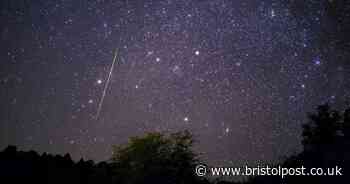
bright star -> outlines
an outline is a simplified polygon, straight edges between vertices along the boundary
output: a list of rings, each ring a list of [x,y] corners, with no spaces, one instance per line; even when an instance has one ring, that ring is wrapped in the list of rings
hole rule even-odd
[[[275,17],[276,15],[274,9],[272,9],[271,12],[271,17]]]
[[[197,56],[201,53],[198,51],[199,50],[195,51],[195,55],[197,55]]]
[[[319,56],[317,56],[313,58],[312,61],[314,65],[321,65],[321,60]]]
[[[103,81],[99,79],[98,81],[97,79],[97,84],[101,84],[102,82]]]

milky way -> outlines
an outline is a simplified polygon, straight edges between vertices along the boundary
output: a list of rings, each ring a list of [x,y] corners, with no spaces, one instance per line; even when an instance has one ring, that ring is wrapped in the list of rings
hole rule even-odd
[[[203,158],[211,163],[223,164],[231,161],[238,164],[276,161],[300,150],[301,124],[306,123],[306,112],[312,111],[317,105],[328,101],[340,107],[350,96],[349,39],[345,37],[349,29],[349,5],[340,0],[298,1],[287,0],[273,1],[214,0],[192,1],[187,0],[147,1],[94,1],[42,0],[34,1],[6,0],[0,2],[0,40],[0,87],[0,143],[1,149],[10,144],[18,145],[20,149],[30,149],[57,154],[70,153],[76,159],[82,157],[99,161],[108,159],[111,155],[111,145],[125,143],[129,137],[153,131],[171,132],[187,129],[193,132],[197,141],[196,150],[203,153]],[[119,49],[118,61],[115,66],[99,117],[95,118],[102,92],[106,83],[115,49]]]

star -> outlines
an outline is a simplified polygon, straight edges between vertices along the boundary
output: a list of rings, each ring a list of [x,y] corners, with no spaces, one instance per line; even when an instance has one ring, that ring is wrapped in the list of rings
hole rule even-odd
[[[276,16],[274,9],[271,9],[271,16],[272,18]]]
[[[318,59],[317,59],[314,61],[315,65],[320,65],[321,63],[322,62]]]
[[[97,82],[97,84],[102,84],[102,80],[100,79],[98,79]]]
[[[197,49],[195,52],[195,56],[196,54],[198,56],[200,53]]]
[[[184,117],[183,121],[184,120],[186,122],[190,121],[189,120],[189,118],[188,117]]]

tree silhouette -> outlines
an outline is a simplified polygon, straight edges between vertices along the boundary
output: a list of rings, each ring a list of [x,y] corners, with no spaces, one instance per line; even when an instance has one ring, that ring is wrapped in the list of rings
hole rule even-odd
[[[344,138],[348,141],[350,141],[350,108],[349,108],[345,110],[344,113],[343,118],[343,122],[342,126]]]
[[[303,138],[302,142],[305,150],[307,151],[311,149],[317,149],[315,150],[321,149],[325,146],[328,146],[335,143],[339,136],[339,129],[341,117],[339,111],[331,110],[328,104],[318,106],[316,113],[309,113],[308,115],[309,119],[308,123],[303,125],[303,132],[302,134]]]
[[[94,183],[98,184],[103,183],[107,184],[112,182],[112,177],[110,165],[104,162],[97,164],[90,160],[85,162],[83,159],[76,163],[72,160],[69,154],[65,154],[64,156],[58,155],[53,155],[45,153],[41,155],[34,151],[30,151],[26,152],[17,150],[16,146],[8,146],[4,151],[0,152],[0,183],[43,183],[57,184],[61,183],[70,184],[70,183],[75,184],[83,183],[88,184]]]
[[[174,133],[167,136],[160,133],[149,133],[142,137],[136,137],[130,138],[128,144],[120,146],[115,146],[112,160],[115,165],[116,170],[117,180],[120,183],[189,183],[200,182],[196,177],[193,169],[198,162],[197,155],[192,151],[193,140],[192,135],[187,131],[182,132]]]

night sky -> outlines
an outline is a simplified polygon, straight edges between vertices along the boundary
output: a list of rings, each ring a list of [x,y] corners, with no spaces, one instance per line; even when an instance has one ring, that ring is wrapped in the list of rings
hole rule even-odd
[[[127,0],[120,1],[64,0],[5,0],[0,2],[0,149],[10,144],[16,145],[23,150],[31,149],[56,154],[70,153],[75,159],[82,157],[99,161],[110,158],[113,144],[126,143],[129,137],[155,131],[170,132],[187,129],[193,132],[197,141],[196,150],[203,153],[203,158],[210,163],[222,164],[231,161],[236,164],[277,161],[301,150],[301,125],[306,122],[306,112],[313,111],[317,105],[328,101],[339,107],[350,97],[350,42],[346,35],[349,31],[350,4],[342,4],[343,0],[266,0],[204,0],[200,1],[180,0],[155,1]],[[116,48],[118,55],[100,112],[96,118],[97,111],[108,76]]]

